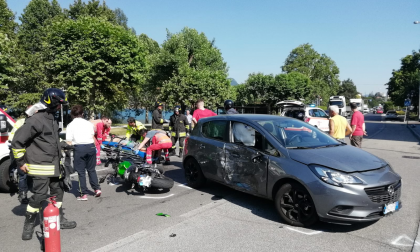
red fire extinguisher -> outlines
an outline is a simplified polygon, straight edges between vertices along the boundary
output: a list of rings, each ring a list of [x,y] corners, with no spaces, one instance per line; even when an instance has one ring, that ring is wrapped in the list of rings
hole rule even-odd
[[[45,248],[45,252],[61,252],[60,227],[60,223],[59,208],[55,206],[56,202],[54,197],[50,197],[48,201],[49,203],[43,212],[44,239]]]

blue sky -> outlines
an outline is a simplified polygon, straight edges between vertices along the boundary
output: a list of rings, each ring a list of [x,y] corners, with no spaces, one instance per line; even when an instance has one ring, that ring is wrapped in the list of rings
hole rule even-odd
[[[412,0],[397,1],[393,0],[300,0],[279,0],[275,1],[263,0],[213,0],[209,1],[187,0],[107,0],[107,5],[113,9],[120,7],[128,17],[128,25],[136,30],[138,34],[144,33],[161,44],[166,38],[166,28],[174,33],[187,26],[205,33],[209,39],[215,38],[216,43],[229,67],[229,76],[235,78],[238,83],[243,83],[250,73],[257,72],[268,74],[278,74],[287,56],[293,48],[305,43],[310,43],[320,53],[324,53],[335,61],[340,70],[340,80],[352,78],[361,93],[386,92],[384,84],[388,82],[393,69],[399,69],[400,59],[414,50],[420,50],[420,24],[414,26],[413,21],[420,20],[420,1]],[[19,16],[30,0],[7,0],[9,7]],[[66,9],[73,0],[59,0],[60,6]]]

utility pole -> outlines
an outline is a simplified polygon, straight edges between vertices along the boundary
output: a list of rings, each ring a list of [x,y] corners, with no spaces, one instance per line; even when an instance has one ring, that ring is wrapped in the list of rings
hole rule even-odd
[[[419,116],[418,120],[420,123],[420,70],[419,72],[419,97],[418,112],[418,116]],[[418,21],[414,21],[414,24],[420,24],[420,22]]]
[[[64,128],[63,112],[64,111],[63,106],[62,104],[61,109],[61,122],[59,124],[59,129],[60,127],[62,131]],[[66,91],[64,87],[63,86],[62,91],[65,93],[67,91],[67,89]]]

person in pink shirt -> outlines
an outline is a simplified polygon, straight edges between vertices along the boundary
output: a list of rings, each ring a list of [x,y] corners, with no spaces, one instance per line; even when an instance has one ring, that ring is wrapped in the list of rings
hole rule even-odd
[[[101,119],[91,121],[94,127],[95,137],[95,145],[97,150],[96,157],[96,165],[100,165],[101,164],[100,155],[101,146],[103,141],[105,141],[108,136],[111,129],[111,125],[112,123],[111,119],[110,119],[106,117],[102,117]]]
[[[365,131],[365,127],[364,116],[361,112],[357,110],[357,104],[355,103],[350,103],[350,106],[353,112],[350,125],[351,125],[352,130],[352,134],[349,135],[350,141],[351,141],[351,145],[356,147],[361,148],[362,144],[362,140],[364,135],[367,136],[367,132]]]
[[[198,124],[199,119],[214,116],[216,116],[216,113],[208,109],[205,109],[204,106],[204,102],[201,98],[200,100],[198,100],[196,104],[197,108],[194,112],[193,115],[192,120],[196,126],[197,122]]]

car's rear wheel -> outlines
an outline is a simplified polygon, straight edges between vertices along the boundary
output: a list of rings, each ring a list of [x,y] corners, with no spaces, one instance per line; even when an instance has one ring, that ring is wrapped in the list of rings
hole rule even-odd
[[[184,166],[185,178],[189,187],[196,188],[202,187],[206,183],[206,179],[203,174],[200,166],[197,161],[193,158],[189,158],[185,161]]]
[[[311,197],[307,190],[301,185],[292,181],[281,186],[276,195],[275,200],[275,206],[278,212],[284,221],[288,224],[301,227],[305,227],[309,226],[313,224],[318,221],[318,216],[316,211],[315,206]]]

